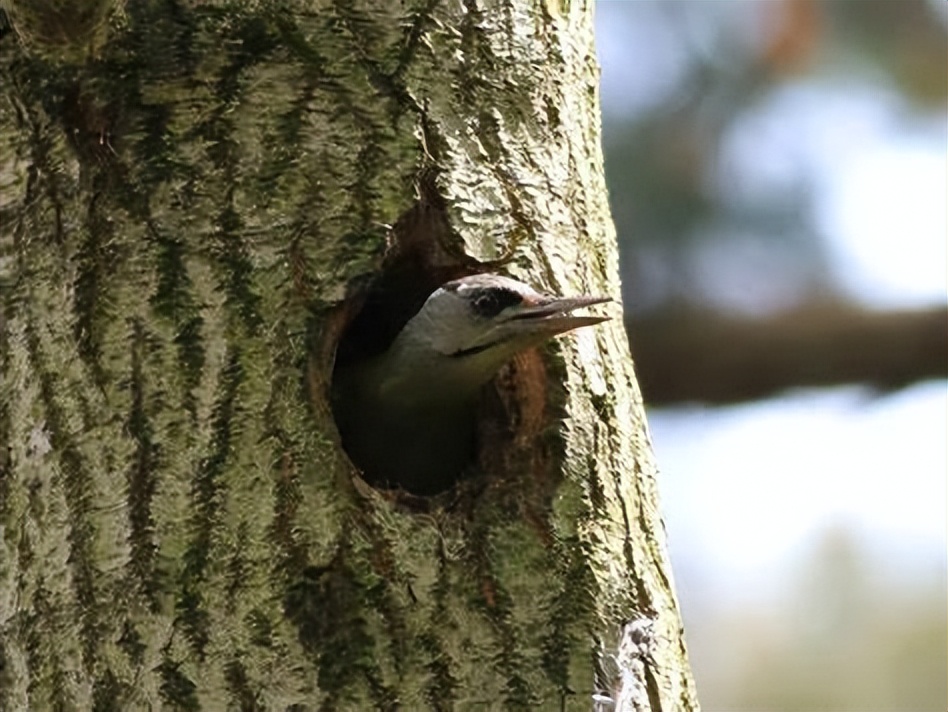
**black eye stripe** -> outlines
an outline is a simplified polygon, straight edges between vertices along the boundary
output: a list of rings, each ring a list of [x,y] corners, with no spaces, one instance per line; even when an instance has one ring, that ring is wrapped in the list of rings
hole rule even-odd
[[[492,318],[508,307],[519,305],[523,300],[522,295],[515,291],[502,288],[479,288],[471,291],[469,298],[472,310],[480,316],[487,318]]]

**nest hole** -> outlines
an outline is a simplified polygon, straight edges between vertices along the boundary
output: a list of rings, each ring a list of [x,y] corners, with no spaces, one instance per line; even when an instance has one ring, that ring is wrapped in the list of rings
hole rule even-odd
[[[339,374],[365,360],[373,359],[386,351],[411,318],[419,311],[430,294],[445,282],[471,273],[460,269],[450,272],[402,268],[384,271],[370,284],[352,296],[348,309],[351,316],[340,334],[330,388],[333,413],[345,452],[368,484],[380,490],[417,497],[432,497],[457,490],[460,483],[466,491],[479,492],[485,487],[513,481],[509,474],[532,477],[544,471],[547,460],[540,436],[546,425],[547,379],[543,358],[537,350],[528,350],[519,354],[482,388],[472,424],[469,462],[459,469],[447,467],[436,479],[418,483],[406,463],[403,471],[382,452],[360,457],[360,447],[353,447],[354,439],[364,435],[355,431],[351,415],[346,416],[346,394],[340,386]],[[371,465],[379,456],[396,466],[383,474]],[[393,474],[393,469],[404,473]]]
[[[357,449],[352,446],[355,426],[351,418],[344,417],[346,395],[341,388],[339,374],[385,352],[408,322],[421,308],[428,297],[443,283],[470,273],[459,267],[434,269],[418,264],[415,259],[388,259],[384,269],[364,286],[355,289],[344,308],[349,317],[339,336],[330,384],[332,412],[339,432],[343,449],[368,484],[378,489],[420,496],[432,496],[451,488],[459,478],[460,474],[445,473],[443,485],[435,489],[428,487],[419,488],[412,485],[410,472],[403,477],[395,477],[376,472],[369,462],[359,456]]]

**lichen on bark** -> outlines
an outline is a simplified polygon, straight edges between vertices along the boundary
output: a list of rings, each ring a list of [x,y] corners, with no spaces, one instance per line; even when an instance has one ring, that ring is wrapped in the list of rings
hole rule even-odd
[[[11,2],[0,23],[0,440],[0,709],[589,710],[595,693],[616,698],[616,709],[695,709],[654,492],[655,470],[621,321],[535,357],[545,383],[531,436],[511,445],[509,462],[537,450],[544,468],[499,481],[455,507],[438,500],[421,513],[363,485],[339,446],[325,389],[350,298],[384,266],[395,228],[433,189],[446,267],[505,258],[507,272],[557,293],[618,293],[616,249],[603,185],[591,19],[588,3],[486,2],[167,3],[138,2],[106,8],[78,29],[66,54],[30,19],[53,7],[44,1]],[[650,633],[625,642],[631,622]]]

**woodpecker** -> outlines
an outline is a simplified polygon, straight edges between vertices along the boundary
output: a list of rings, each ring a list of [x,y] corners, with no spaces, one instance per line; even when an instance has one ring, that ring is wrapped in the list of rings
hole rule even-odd
[[[607,298],[584,296],[561,298],[541,294],[522,282],[494,274],[479,274],[445,283],[428,297],[418,313],[400,331],[389,348],[380,355],[337,368],[333,378],[333,409],[345,451],[371,482],[401,488],[418,495],[431,495],[446,489],[473,460],[476,407],[480,390],[513,355],[571,330],[604,322],[608,317],[571,315],[580,308],[612,301]]]

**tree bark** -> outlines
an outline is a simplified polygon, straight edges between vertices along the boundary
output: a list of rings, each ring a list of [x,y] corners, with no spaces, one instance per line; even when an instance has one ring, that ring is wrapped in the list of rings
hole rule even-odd
[[[655,468],[618,306],[611,323],[515,361],[485,395],[479,474],[434,499],[375,490],[361,480],[341,449],[327,400],[335,352],[361,321],[375,348],[431,286],[448,276],[496,267],[553,293],[618,293],[616,247],[604,190],[590,2],[343,1],[295,4],[21,1],[0,12],[0,364],[0,710],[696,710],[657,505]]]

